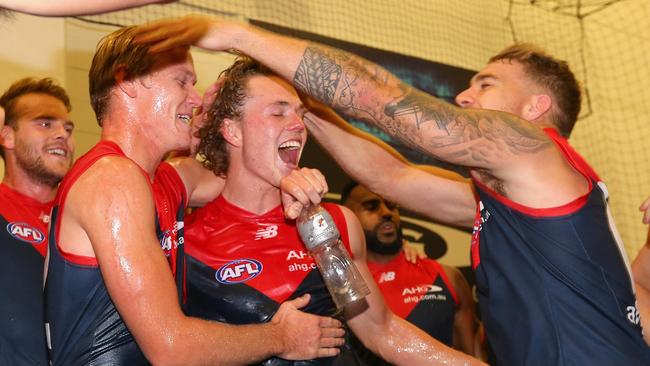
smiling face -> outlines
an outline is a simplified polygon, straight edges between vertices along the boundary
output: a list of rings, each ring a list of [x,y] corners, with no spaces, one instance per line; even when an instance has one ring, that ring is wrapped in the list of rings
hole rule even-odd
[[[305,109],[294,88],[280,77],[256,75],[249,78],[246,85],[246,95],[242,109],[242,117],[233,123],[233,127],[238,129],[241,139],[239,147],[231,150],[231,154],[236,154],[240,156],[231,158],[231,162],[240,161],[241,167],[252,176],[259,178],[274,186],[279,186],[280,180],[297,167],[306,140],[307,134],[303,121]]]
[[[137,91],[138,115],[142,116],[143,127],[154,142],[161,145],[165,151],[188,149],[190,145],[191,121],[194,109],[200,106],[201,98],[195,88],[196,78],[191,56],[186,48],[178,48],[160,55],[154,64],[153,70],[149,75],[139,78]]]
[[[74,125],[70,120],[69,113],[65,105],[58,99],[50,95],[38,93],[30,93],[20,96],[15,103],[16,119],[11,127],[6,126],[5,145],[5,154],[7,161],[15,161],[17,169],[23,170],[30,177],[37,182],[50,186],[54,188],[67,172],[72,164],[74,149],[72,134]]]

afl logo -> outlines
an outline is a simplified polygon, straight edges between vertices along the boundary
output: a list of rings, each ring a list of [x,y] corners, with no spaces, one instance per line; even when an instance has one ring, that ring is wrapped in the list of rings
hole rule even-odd
[[[9,223],[6,228],[9,234],[15,238],[19,240],[33,244],[39,244],[43,242],[46,236],[39,230],[25,223],[19,223]]]
[[[260,261],[252,259],[239,259],[230,262],[224,265],[217,270],[215,274],[215,277],[218,282],[224,284],[234,284],[248,281],[258,276],[262,271],[263,267]]]

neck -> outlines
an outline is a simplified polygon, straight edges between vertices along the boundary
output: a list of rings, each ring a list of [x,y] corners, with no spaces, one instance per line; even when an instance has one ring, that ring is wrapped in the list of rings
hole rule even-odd
[[[146,132],[142,131],[132,124],[111,123],[111,121],[105,121],[101,136],[101,140],[106,140],[111,141],[117,144],[128,158],[132,160],[148,173],[152,180],[156,169],[162,160],[166,152],[159,148],[158,144],[150,138]]]
[[[13,164],[6,164],[5,167],[6,171],[2,183],[14,190],[24,195],[32,198],[39,202],[44,203],[52,201],[56,197],[57,187],[52,187],[35,181],[24,172],[24,171]]]
[[[279,188],[273,186],[264,181],[253,179],[249,176],[245,176],[235,169],[228,169],[226,182],[222,194],[229,202],[247,211],[260,215],[265,213],[277,207],[281,202],[281,196]]]
[[[374,252],[371,250],[367,250],[367,261],[376,263],[380,264],[384,264],[388,263],[393,260],[398,256],[400,255],[400,252],[391,255],[381,254]]]

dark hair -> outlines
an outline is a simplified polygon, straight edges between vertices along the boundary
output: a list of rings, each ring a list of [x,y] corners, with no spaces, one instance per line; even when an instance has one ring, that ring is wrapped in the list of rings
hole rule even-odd
[[[123,68],[129,80],[147,74],[154,63],[154,58],[149,52],[150,45],[133,42],[137,26],[130,27],[122,28],[104,37],[99,43],[95,52],[89,72],[89,90],[92,107],[96,115],[97,120],[100,127],[108,104],[111,90],[116,85],[115,74],[118,69]]]
[[[204,157],[203,165],[219,176],[225,176],[228,169],[229,163],[227,148],[227,143],[221,132],[222,125],[225,119],[239,119],[244,114],[242,108],[245,102],[247,84],[250,77],[257,75],[269,76],[275,74],[269,69],[260,63],[246,56],[239,56],[231,66],[220,73],[221,85],[216,97],[208,113],[208,121],[199,131],[200,142],[197,152]]]
[[[573,73],[566,62],[552,57],[539,48],[531,44],[521,43],[510,46],[491,58],[488,62],[493,62],[503,60],[520,62],[530,79],[549,91],[553,100],[553,108],[551,112],[551,119],[561,135],[568,138],[577,120],[581,106],[581,94],[580,87]]]
[[[342,189],[341,193],[340,202],[341,204],[345,204],[345,203],[348,199],[353,189],[360,185],[359,184],[358,182],[353,180],[350,180]]]
[[[16,108],[16,102],[22,96],[28,94],[46,94],[58,99],[64,104],[68,112],[72,111],[69,97],[64,88],[59,85],[51,78],[36,79],[34,78],[23,78],[13,83],[5,93],[0,96],[0,105],[5,111],[5,124],[16,130],[18,126],[14,123],[20,118],[19,112]],[[4,150],[0,148],[0,156],[4,157]]]

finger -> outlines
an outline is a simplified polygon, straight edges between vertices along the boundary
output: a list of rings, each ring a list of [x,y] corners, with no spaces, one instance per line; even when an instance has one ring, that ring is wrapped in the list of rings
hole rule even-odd
[[[342,329],[343,324],[342,323],[342,322],[335,318],[324,316],[320,316],[319,319],[319,326],[322,328],[338,328]]]
[[[340,352],[341,351],[337,348],[319,348],[318,353],[318,357],[332,357],[338,355]]]
[[[648,197],[641,205],[639,208],[640,211],[644,211],[648,210],[649,207],[650,209],[650,197]]]
[[[331,348],[338,347],[344,344],[345,340],[343,337],[330,337],[326,338],[321,338],[320,341],[320,347],[323,348]]]
[[[299,176],[293,171],[290,176],[283,178],[280,185],[281,191],[284,195],[290,195],[283,200],[283,204],[284,203],[292,204],[294,200],[299,201],[302,205],[306,205],[310,204],[310,199],[307,192],[305,188],[306,184],[303,178]]]
[[[309,303],[310,299],[310,294],[306,294],[291,300],[284,302],[286,303],[293,306],[297,309],[299,309],[305,306]]]
[[[340,327],[335,327],[337,328],[321,328],[321,338],[324,339],[343,339],[343,338],[345,334],[345,330],[344,329]],[[331,343],[330,346],[336,345],[338,343]],[[321,346],[325,346],[325,344],[321,342]]]

